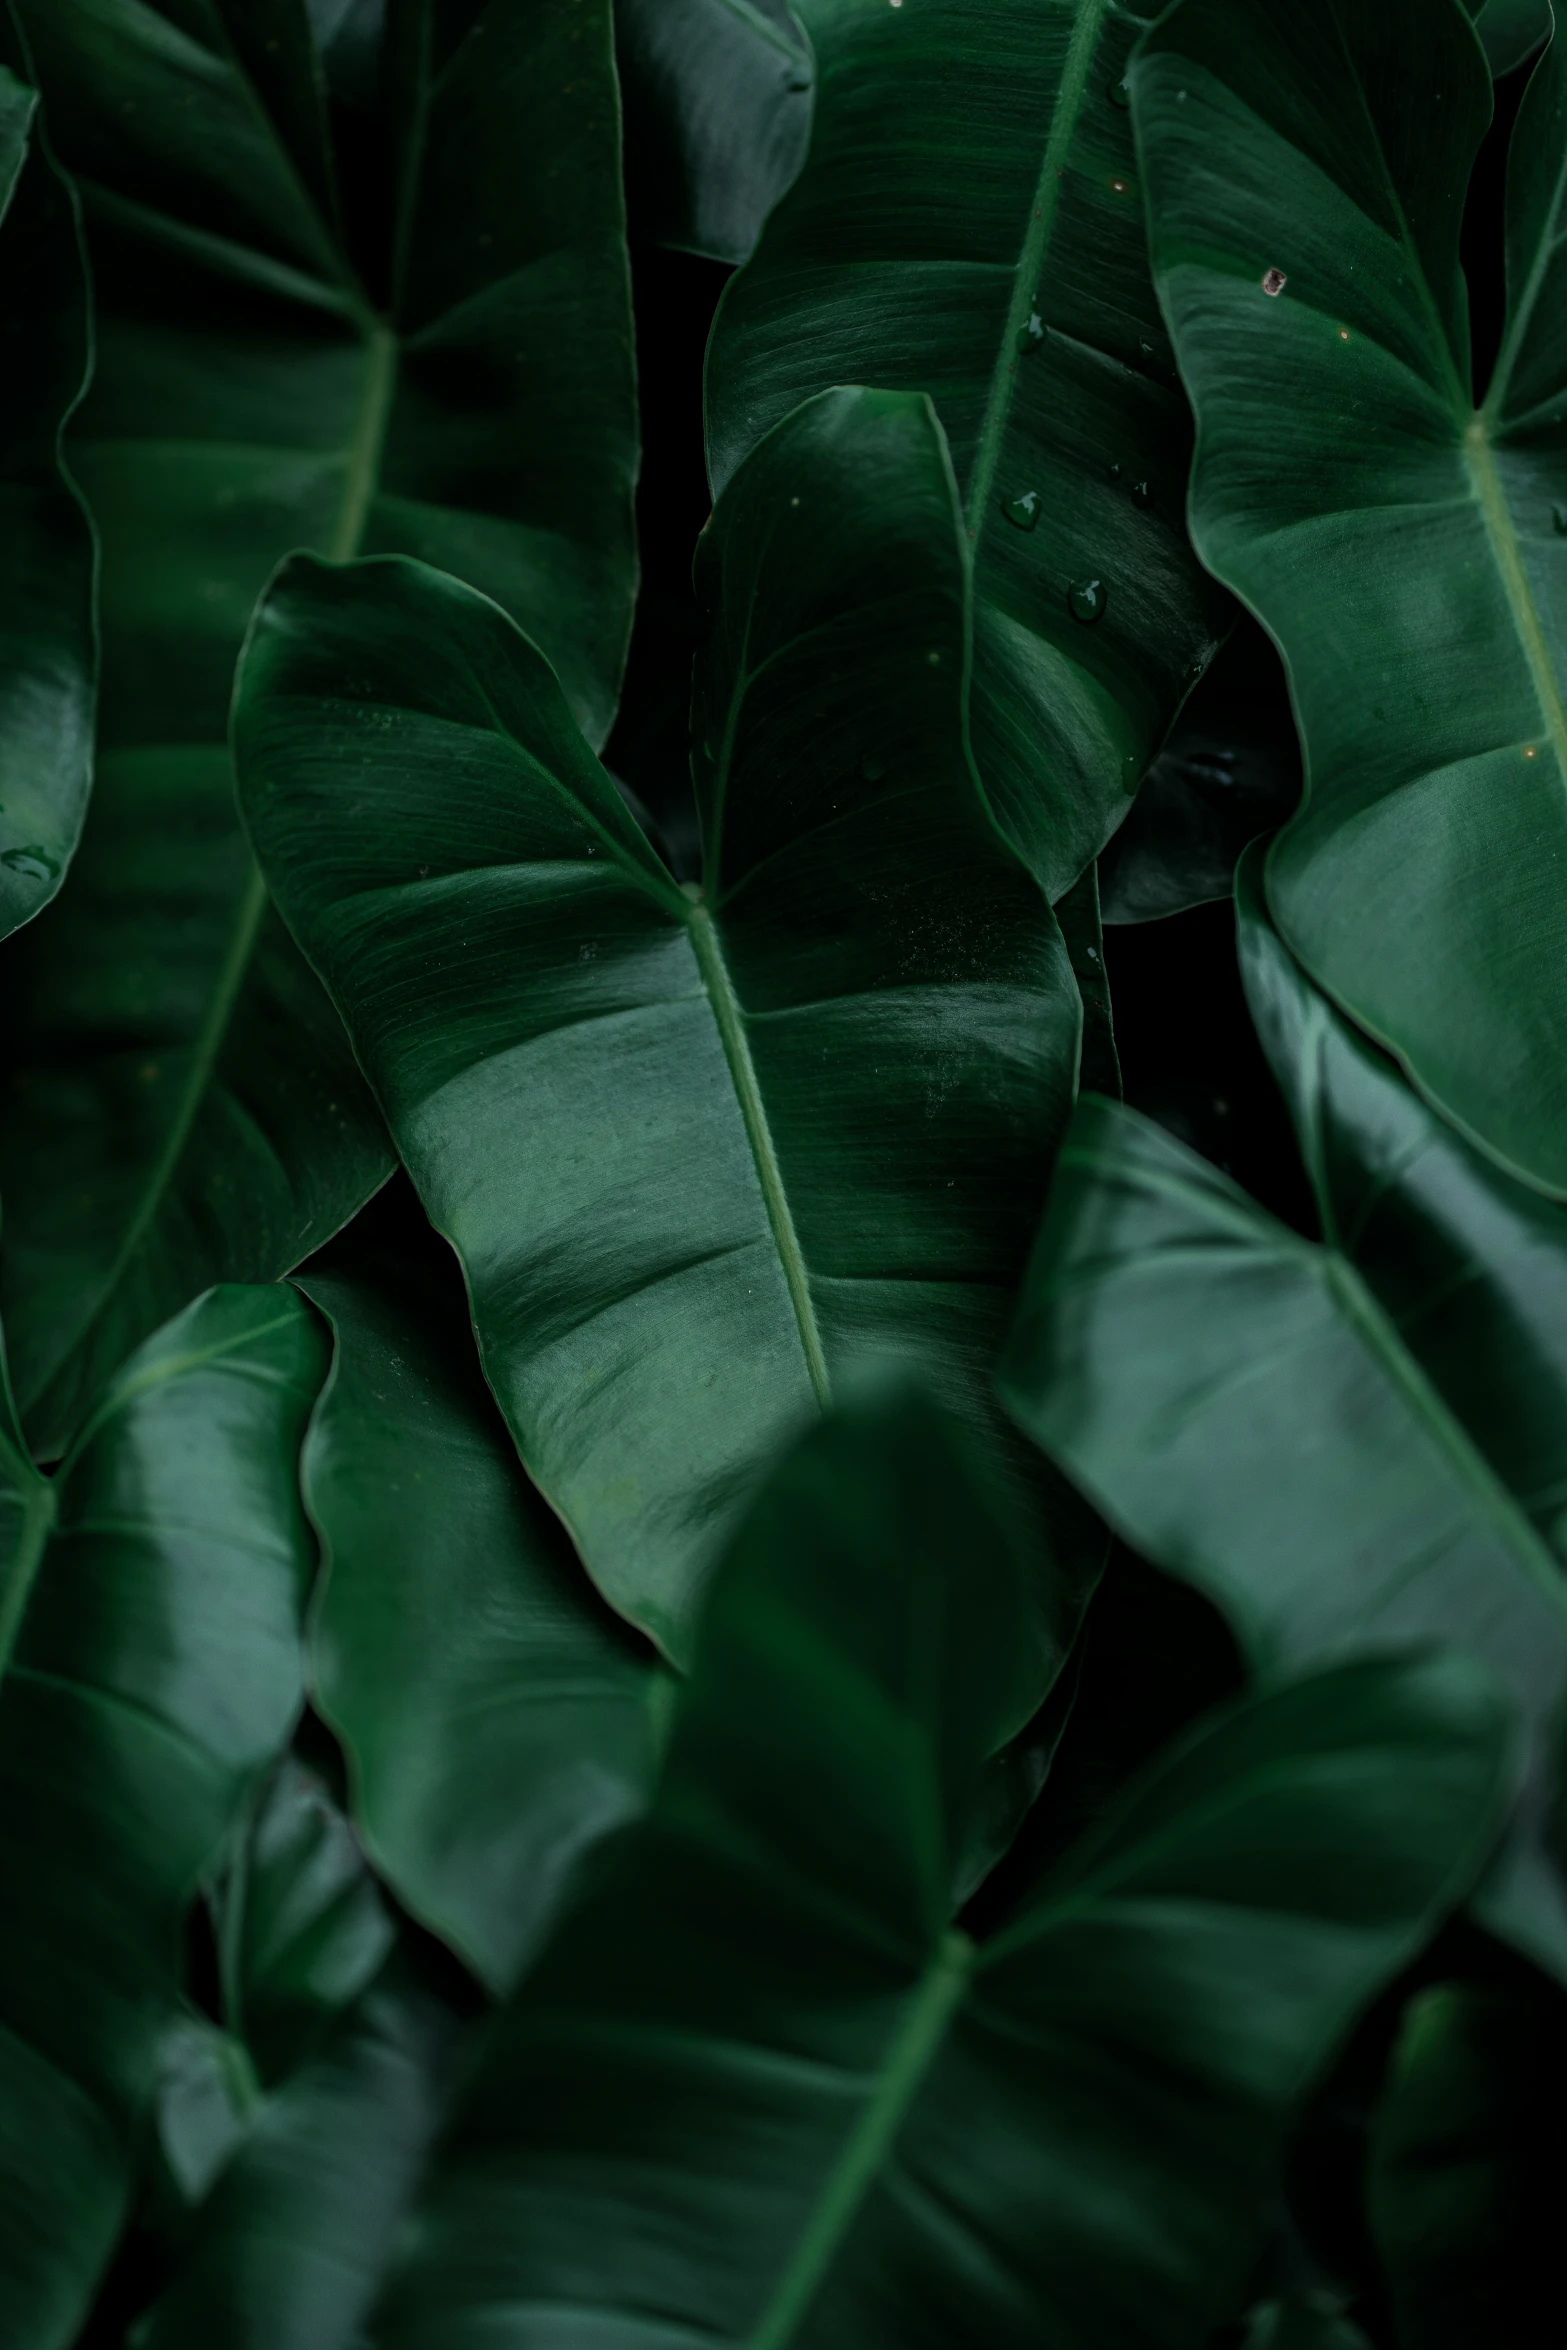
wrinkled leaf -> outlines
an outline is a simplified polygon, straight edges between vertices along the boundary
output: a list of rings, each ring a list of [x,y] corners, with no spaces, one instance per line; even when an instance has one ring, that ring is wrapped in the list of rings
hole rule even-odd
[[[158,2091],[164,2032],[176,2019],[179,1923],[198,1879],[214,1863],[256,1777],[287,1740],[303,1694],[299,1620],[315,1550],[297,1496],[297,1457],[307,1411],[325,1367],[323,1340],[305,1303],[285,1289],[229,1287],[208,1293],[146,1344],[102,1395],[57,1477],[42,1479],[19,1449],[14,1423],[0,1448],[9,1541],[0,1588],[0,1858],[7,1888],[7,1929],[0,1941],[0,2164],[0,2332],[9,2350],[67,2350],[123,2221],[136,2175],[137,2145]]]
[[[1485,62],[1459,0],[1182,0],[1147,38],[1131,76],[1158,285],[1200,428],[1190,516],[1199,553],[1261,616],[1285,653],[1306,750],[1307,799],[1268,860],[1268,901],[1286,940],[1323,987],[1404,1063],[1425,1095],[1504,1163],[1547,1189],[1567,1192],[1567,917],[1559,878],[1567,857],[1567,346],[1560,285],[1567,53],[1556,43],[1534,77],[1517,123],[1508,191],[1508,326],[1484,408],[1472,408],[1466,294],[1457,256],[1464,186],[1492,104]]]
[[[94,559],[92,529],[60,454],[61,430],[84,389],[91,358],[87,294],[75,202],[50,159],[32,93],[9,68],[22,62],[9,21],[0,10],[0,374],[6,393],[0,416],[0,527],[7,555],[0,576],[0,938],[32,918],[57,891],[81,830],[91,778],[96,659],[92,602]]]
[[[377,1866],[406,1908],[449,1943],[495,1992],[508,1988],[558,1907],[576,1864],[593,1843],[645,1805],[669,1683],[598,1601],[550,1512],[529,1485],[479,1368],[463,1300],[412,1261],[309,1272],[301,1280],[334,1329],[335,1363],[312,1423],[303,1461],[304,1493],[325,1550],[310,1642],[316,1698],[348,1755],[354,1812]]]
[[[768,213],[798,172],[809,134],[812,63],[785,0],[615,0],[616,57],[624,103],[627,204],[632,238],[739,263],[752,251]]]
[[[1082,1102],[1062,1153],[1002,1383],[1011,1409],[1126,1537],[1157,1562],[1197,1583],[1226,1612],[1253,1662],[1264,1672],[1365,1649],[1454,1639],[1492,1662],[1530,1730],[1531,1771],[1511,1843],[1481,1894],[1486,1915],[1541,1962],[1567,1975],[1567,1895],[1547,1843],[1553,1743],[1567,1685],[1567,1581],[1542,1527],[1560,1539],[1558,1479],[1567,1472],[1560,1297],[1567,1270],[1562,1211],[1500,1173],[1444,1125],[1303,981],[1262,919],[1254,889],[1243,910],[1248,986],[1264,1037],[1296,1106],[1325,1224],[1317,1245],[1275,1222],[1218,1172],[1146,1121],[1105,1102]]]
[[[600,741],[612,715],[630,617],[635,417],[608,0],[395,1],[371,131],[397,158],[384,203],[362,171],[348,228],[340,220],[323,79],[302,0],[22,0],[53,132],[84,193],[100,317],[100,365],[69,448],[103,536],[104,672],[96,804],[72,886],[13,971],[12,1081],[0,1167],[10,1229],[5,1289],[19,1396],[38,1445],[58,1449],[90,1388],[143,1333],[214,1277],[274,1278],[326,1240],[388,1171],[387,1141],[330,1009],[276,921],[234,819],[226,730],[233,667],[251,605],[280,556],[303,544],[334,557],[406,549],[470,580],[522,618],[557,666],[576,714]]]
[[[828,2345],[1195,2345],[1235,2306],[1265,2221],[1293,2105],[1348,2023],[1464,1883],[1497,1816],[1502,1715],[1473,1668],[1455,1661],[1354,1667],[1252,1702],[1196,1738],[1054,1874],[1015,1923],[981,1946],[951,1924],[947,1894],[1032,1601],[1004,1550],[962,1538],[983,1493],[926,1403],[865,1404],[810,1436],[757,1505],[716,1583],[652,1817],[528,1977],[483,2054],[371,2337],[389,2350],[590,2338],[606,2350],[675,2340]],[[916,1466],[927,1491],[945,1477],[953,1499],[895,1558],[864,1541]]]
[[[833,383],[857,382],[928,391],[950,439],[975,566],[974,743],[980,772],[1001,824],[1055,899],[1073,883],[1120,820],[1151,755],[1224,624],[1223,602],[1195,565],[1182,524],[1190,430],[1151,285],[1123,75],[1142,20],[1109,0],[922,0],[899,11],[854,0],[795,0],[816,56],[817,89],[809,160],[721,305],[708,366],[709,460],[720,489],[752,445],[802,398]]]
[[[247,820],[280,907],[341,1008],[429,1214],[463,1259],[487,1373],[529,1466],[608,1599],[682,1661],[702,1574],[767,1456],[865,1365],[912,1358],[988,1433],[999,1474],[1022,1479],[990,1399],[988,1374],[1074,1075],[1080,1010],[1051,912],[988,819],[963,732],[967,578],[950,472],[934,415],[919,397],[848,391],[824,396],[771,436],[725,495],[698,561],[713,633],[697,679],[695,767],[706,843],[704,884],[676,885],[576,733],[551,674],[500,613],[453,583],[396,563],[344,573],[297,561],[260,607],[236,702],[236,737]],[[1032,1640],[1038,1697],[1057,1672],[1071,1631],[1044,1598]]]

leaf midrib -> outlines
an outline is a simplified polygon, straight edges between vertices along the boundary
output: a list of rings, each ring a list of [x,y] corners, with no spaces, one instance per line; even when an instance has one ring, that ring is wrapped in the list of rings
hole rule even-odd
[[[1014,284],[975,455],[965,515],[968,536],[977,543],[982,537],[989,517],[990,498],[1012,402],[1019,337],[1034,302],[1046,252],[1054,227],[1063,182],[1059,169],[1074,136],[1110,0],[1081,0],[1054,104],[1039,175],[1030,205],[1030,218],[1014,270]]]

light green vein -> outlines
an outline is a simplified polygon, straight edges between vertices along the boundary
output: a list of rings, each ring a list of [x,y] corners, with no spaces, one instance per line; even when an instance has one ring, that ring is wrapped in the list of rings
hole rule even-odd
[[[703,982],[714,1012],[757,1171],[771,1231],[782,1266],[816,1402],[824,1411],[830,1403],[830,1380],[809,1286],[809,1278],[782,1176],[741,1013],[716,928],[706,904],[696,903],[690,911],[689,928]]]
[[[1496,465],[1484,411],[1474,416],[1465,433],[1465,451],[1471,482],[1483,517],[1490,546],[1506,594],[1514,626],[1526,656],[1537,697],[1563,779],[1567,782],[1567,715],[1560,684],[1523,565],[1518,540]]]
[[[1013,396],[1019,337],[1033,305],[1058,206],[1062,182],[1059,174],[1072,141],[1110,0],[1082,0],[1070,42],[1025,235],[1015,270],[1013,293],[993,375],[970,483],[966,520],[970,538],[976,538],[983,528]]]
[[[946,1933],[934,1959],[912,1997],[901,2028],[887,2052],[876,2087],[840,2155],[762,2315],[747,2340],[744,2350],[786,2350],[822,2283],[836,2253],[885,2160],[944,2037],[952,2014],[968,1985],[976,1947],[960,1930]]]

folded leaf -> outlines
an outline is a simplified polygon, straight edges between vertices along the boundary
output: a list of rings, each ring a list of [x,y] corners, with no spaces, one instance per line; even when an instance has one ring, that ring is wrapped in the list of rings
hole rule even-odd
[[[912,1358],[988,1433],[998,1475],[1023,1480],[989,1395],[989,1371],[1074,1075],[1080,1010],[1051,911],[992,825],[969,761],[963,715],[968,584],[952,480],[935,415],[920,397],[846,390],[813,402],[769,439],[724,497],[698,562],[714,634],[697,680],[695,766],[704,827],[705,882],[676,885],[585,748],[546,664],[493,606],[413,565],[289,566],[258,610],[235,712],[246,819],[280,908],[341,1009],[429,1214],[463,1259],[487,1374],[528,1463],[607,1598],[681,1661],[703,1572],[768,1455],[864,1365]],[[1057,1672],[1071,1628],[1043,1598],[1034,1640],[1037,1697]]]
[[[300,1620],[314,1549],[297,1496],[297,1457],[307,1411],[325,1366],[323,1341],[307,1306],[289,1290],[233,1288],[211,1291],[146,1344],[98,1400],[71,1454],[53,1480],[31,1469],[12,1421],[0,1447],[8,1546],[0,1589],[0,1863],[7,1889],[7,1925],[0,1953],[0,2331],[8,2350],[68,2350],[124,2218],[158,2085],[164,2034],[176,2017],[178,1929],[197,1880],[214,1864],[256,1778],[287,1740],[303,1694]]]
[[[1314,1245],[1275,1222],[1218,1172],[1144,1119],[1107,1102],[1084,1099],[1064,1146],[1001,1383],[1012,1411],[1130,1542],[1204,1590],[1228,1616],[1254,1666],[1268,1674],[1339,1656],[1455,1640],[1493,1665],[1529,1733],[1529,1774],[1514,1832],[1483,1892],[1483,1913],[1542,1963],[1567,1977],[1567,1897],[1546,1828],[1556,1729],[1567,1688],[1567,1586],[1558,1561],[1443,1395],[1425,1361],[1425,1317],[1446,1305],[1450,1258],[1392,1312],[1341,1244]],[[1390,1198],[1385,1214],[1418,1218],[1413,1198]]]
[[[370,2338],[387,2350],[499,2350],[574,2337],[613,2350],[678,2342],[847,2345],[1196,2346],[1236,2307],[1268,2213],[1294,2105],[1353,2017],[1460,1889],[1492,1830],[1502,1783],[1502,1713],[1473,1667],[1454,1661],[1353,1667],[1252,1702],[1189,1743],[985,1945],[950,1926],[947,1893],[1031,1602],[1005,1551],[964,1537],[982,1494],[928,1405],[895,1401],[861,1406],[810,1437],[760,1500],[717,1580],[653,1814],[524,1983],[482,2054]],[[913,1462],[927,1492],[947,1480],[952,1498],[894,1558],[863,1537],[900,1499]]]
[[[577,716],[600,741],[612,717],[633,595],[634,403],[609,0],[392,1],[378,108],[360,142],[396,159],[385,203],[360,155],[351,218],[340,216],[319,61],[303,0],[21,0],[54,133],[84,192],[99,312],[101,363],[69,448],[103,535],[104,676],[97,803],[72,888],[18,965],[1,1179],[10,1227],[5,1304],[22,1406],[39,1446],[58,1450],[90,1389],[143,1334],[213,1278],[275,1278],[327,1239],[388,1172],[388,1144],[334,1018],[273,916],[234,819],[226,733],[233,667],[251,605],[281,555],[308,544],[334,557],[406,549],[472,581],[523,619],[555,663]]]
[[[22,62],[8,21],[0,11],[0,371],[7,389],[0,427],[0,523],[7,555],[0,577],[0,938],[30,919],[54,896],[77,843],[91,780],[96,663],[92,601],[94,554],[91,526],[59,452],[61,430],[85,387],[90,361],[88,298],[75,204],[47,152],[32,93],[9,68]]]
[[[1199,553],[1263,618],[1287,660],[1307,757],[1307,799],[1269,858],[1268,901],[1289,945],[1332,996],[1405,1064],[1422,1092],[1505,1164],[1550,1191],[1567,1191],[1567,915],[1558,878],[1567,846],[1567,359],[1560,286],[1566,60],[1557,43],[1531,83],[1514,138],[1508,205],[1509,319],[1485,406],[1472,407],[1466,296],[1457,253],[1464,190],[1491,104],[1485,61],[1459,0],[1183,0],[1148,37],[1130,76],[1149,201],[1155,275],[1200,428],[1190,516]]]
[[[1182,522],[1190,431],[1149,277],[1123,75],[1142,20],[1107,0],[921,0],[898,11],[859,0],[795,0],[817,60],[810,158],[720,308],[708,365],[709,459],[719,489],[760,436],[807,395],[846,381],[925,390],[934,400],[952,447],[975,570],[974,744],[996,817],[1054,898],[1069,888],[1109,835],[1224,622],[1223,602],[1194,563]]]
[[[733,262],[743,261],[753,248],[768,213],[798,171],[810,127],[811,63],[786,0],[615,0],[616,59],[624,102],[627,203],[632,237]]]
[[[345,1744],[354,1812],[376,1864],[406,1908],[451,1945],[493,1991],[507,1989],[550,1922],[583,1853],[645,1805],[670,1686],[587,1585],[560,1529],[528,1482],[480,1372],[459,1285],[455,1299],[415,1261],[370,1272],[368,1267],[308,1272],[301,1283],[334,1328],[335,1368],[314,1415],[302,1465],[306,1502],[322,1538],[326,1561],[313,1613],[312,1667],[318,1705]]]

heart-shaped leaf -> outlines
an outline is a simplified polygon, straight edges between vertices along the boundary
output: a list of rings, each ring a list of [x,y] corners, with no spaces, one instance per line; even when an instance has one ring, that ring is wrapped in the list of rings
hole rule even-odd
[[[234,819],[226,730],[233,665],[254,596],[288,550],[409,550],[471,580],[524,619],[555,663],[577,716],[600,741],[613,713],[634,584],[631,508],[635,430],[627,268],[622,226],[609,0],[488,0],[463,8],[401,0],[388,13],[378,109],[362,127],[351,214],[339,205],[321,73],[303,0],[21,0],[53,131],[85,197],[100,324],[100,366],[69,447],[103,536],[104,673],[97,796],[78,871],[54,921],[31,934],[12,978],[11,1081],[0,1168],[9,1224],[6,1307],[20,1400],[38,1446],[58,1450],[89,1391],[146,1331],[213,1278],[274,1278],[327,1239],[388,1171],[387,1141],[330,1010],[275,921]],[[385,201],[364,161],[381,143],[394,160]]]
[[[862,1405],[812,1434],[758,1502],[715,1584],[652,1816],[525,1981],[484,2050],[370,2339],[390,2350],[563,2339],[887,2346],[983,2341],[997,2349],[1186,2350],[1235,2309],[1264,2229],[1295,2104],[1354,2016],[1460,1891],[1493,1830],[1505,1777],[1503,1712],[1474,1667],[1454,1660],[1351,1666],[1247,1704],[1185,1745],[985,1943],[951,1926],[947,1894],[1033,1601],[1004,1548],[968,1537],[985,1488],[928,1404],[900,1399]],[[867,1536],[916,1487],[926,1528],[891,1551]]]
[[[9,2350],[59,2350],[72,2341],[127,2210],[157,2089],[164,2034],[176,2017],[179,1924],[199,1878],[213,1866],[257,1776],[287,1740],[303,1695],[300,1618],[315,1551],[297,1495],[297,1457],[306,1415],[325,1367],[325,1342],[306,1304],[289,1290],[233,1287],[208,1293],[148,1342],[97,1400],[71,1454],[52,1480],[31,1468],[10,1415],[0,1450],[0,1525],[7,1536],[0,1599],[0,1851],[9,1901],[0,1949],[0,2201],[7,2215],[0,2279],[0,2330]]]
[[[1190,429],[1149,277],[1124,75],[1142,20],[1111,0],[922,0],[898,10],[857,0],[795,0],[817,60],[810,158],[720,308],[708,364],[709,466],[720,489],[752,445],[802,398],[836,382],[924,389],[934,400],[951,443],[975,572],[974,744],[996,816],[1054,899],[1068,888],[1110,835],[1227,615],[1187,546],[1183,515]]]
[[[1567,851],[1567,337],[1561,296],[1567,171],[1567,51],[1555,43],[1529,87],[1514,139],[1508,204],[1509,323],[1484,406],[1474,409],[1459,231],[1465,183],[1491,104],[1485,62],[1459,0],[1182,0],[1147,38],[1131,77],[1159,290],[1200,427],[1190,520],[1203,559],[1260,614],[1285,653],[1307,754],[1307,800],[1269,858],[1268,901],[1289,945],[1340,1004],[1401,1059],[1427,1097],[1507,1165],[1545,1188],[1567,1192],[1567,916],[1558,879]]]
[[[0,11],[0,373],[6,396],[0,415],[0,523],[7,555],[0,573],[0,938],[30,919],[54,896],[77,843],[91,780],[96,664],[92,602],[94,554],[91,526],[59,453],[61,430],[85,387],[89,363],[88,300],[75,204],[47,151],[32,92],[10,67],[23,63],[8,18]]]
[[[1202,1587],[1229,1616],[1254,1664],[1268,1672],[1347,1653],[1457,1638],[1496,1667],[1530,1731],[1530,1773],[1514,1835],[1482,1893],[1482,1912],[1540,1962],[1567,1977],[1567,1897],[1545,1833],[1557,1727],[1567,1686],[1567,1581],[1556,1553],[1567,1464],[1567,1215],[1465,1143],[1307,986],[1264,921],[1253,875],[1243,906],[1244,963],[1261,1030],[1299,1115],[1326,1233],[1316,1245],[1275,1222],[1218,1172],[1143,1119],[1104,1102],[1084,1101],[1063,1150],[1003,1380],[1016,1415],[1141,1551]]]
[[[280,908],[341,1008],[432,1220],[463,1258],[488,1375],[525,1457],[607,1597],[681,1660],[703,1572],[768,1455],[866,1364],[912,1358],[989,1433],[998,1473],[1020,1482],[989,1394],[989,1371],[1074,1076],[1080,1011],[1051,910],[993,826],[969,762],[964,720],[968,595],[960,518],[938,423],[921,397],[846,390],[809,404],[764,443],[723,498],[698,562],[713,635],[697,679],[695,764],[704,825],[705,882],[677,886],[588,752],[544,661],[483,598],[405,563],[340,572],[299,560],[260,607],[236,702],[236,740],[247,821]],[[1058,1671],[1072,1628],[1044,1601],[1033,1648],[1036,1700]]]

